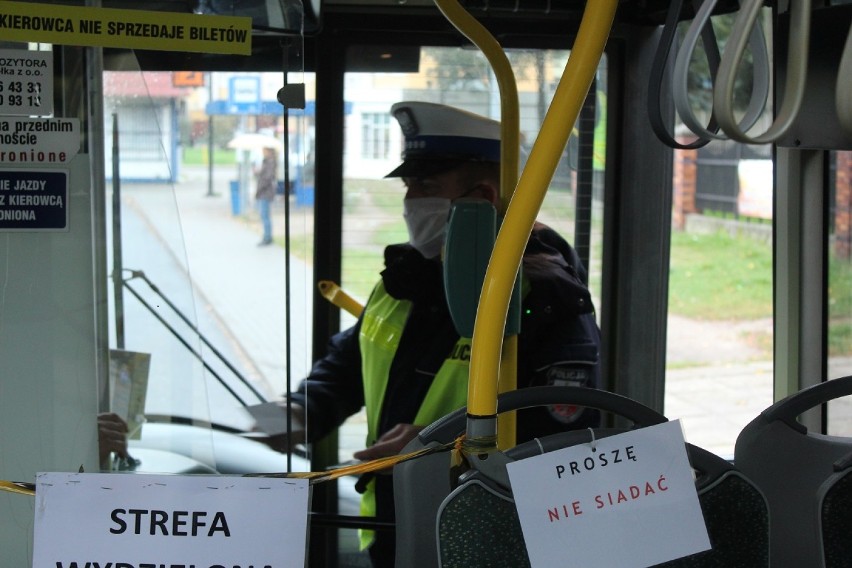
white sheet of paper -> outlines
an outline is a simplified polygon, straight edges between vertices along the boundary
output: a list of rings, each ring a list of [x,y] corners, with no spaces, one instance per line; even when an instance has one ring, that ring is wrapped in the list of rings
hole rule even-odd
[[[246,406],[245,408],[255,420],[256,427],[265,433],[271,436],[280,435],[287,433],[286,409],[274,402],[266,402],[258,404]],[[299,424],[294,424],[294,430],[296,426],[301,427]]]
[[[309,484],[304,479],[215,476],[171,476],[167,475],[41,473],[37,475],[34,535],[33,566],[118,566],[249,566],[304,566],[307,535]]]
[[[598,440],[593,451],[590,444],[575,446],[511,463],[507,467],[526,545],[533,568],[556,567],[615,566],[622,568],[643,568],[710,549],[710,544],[686,452],[680,421],[670,421],[665,423]]]
[[[149,374],[151,355],[146,353],[110,349],[109,368],[112,397],[110,409],[126,421],[129,439],[141,439],[141,427],[144,420],[144,412]]]

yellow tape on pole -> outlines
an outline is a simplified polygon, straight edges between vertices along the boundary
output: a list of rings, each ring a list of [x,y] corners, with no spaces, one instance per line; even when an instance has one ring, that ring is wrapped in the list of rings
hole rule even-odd
[[[244,475],[248,477],[264,477],[308,479],[311,484],[315,484],[333,480],[346,476],[358,476],[364,474],[388,469],[400,463],[442,451],[447,451],[460,446],[462,439],[460,438],[445,444],[427,447],[410,453],[390,456],[327,471],[313,472],[258,473]],[[36,493],[34,484],[28,483],[6,481],[0,480],[0,492],[9,492],[32,496]]]

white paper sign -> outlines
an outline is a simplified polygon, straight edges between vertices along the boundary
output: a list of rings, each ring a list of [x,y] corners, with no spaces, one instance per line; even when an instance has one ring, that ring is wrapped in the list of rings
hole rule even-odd
[[[0,49],[0,115],[27,115],[46,116],[53,113],[53,51],[34,51],[18,49]]]
[[[0,163],[22,167],[43,167],[52,165],[69,163],[79,152],[81,142],[80,121],[76,118],[56,118],[0,117]]]
[[[510,463],[507,467],[526,545],[533,568],[556,567],[617,566],[621,568],[643,568],[710,549],[710,545],[686,451],[680,421],[669,422],[598,440],[593,451],[589,443]]]
[[[277,568],[305,566],[309,487],[307,479],[212,476],[175,476],[163,475],[40,473],[37,477],[34,535],[33,568],[162,568]]]

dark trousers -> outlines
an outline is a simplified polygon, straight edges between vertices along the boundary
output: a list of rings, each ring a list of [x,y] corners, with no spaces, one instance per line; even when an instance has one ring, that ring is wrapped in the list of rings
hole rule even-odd
[[[369,554],[374,568],[393,568],[395,563],[395,531],[377,530],[375,540],[369,549]],[[393,479],[391,475],[380,475],[376,475],[376,515],[378,519],[387,520],[395,520],[395,515],[393,493]]]

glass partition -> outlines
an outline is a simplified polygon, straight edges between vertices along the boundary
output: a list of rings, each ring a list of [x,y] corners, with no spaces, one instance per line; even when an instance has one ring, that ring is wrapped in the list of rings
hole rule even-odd
[[[311,149],[312,92],[299,96],[305,85],[302,37],[277,36],[281,66],[278,72],[173,70],[149,72],[133,50],[5,44],[0,49],[47,52],[46,76],[54,90],[39,93],[55,104],[50,112],[0,112],[2,121],[55,121],[76,126],[68,149],[66,132],[39,135],[23,152],[39,157],[65,152],[67,159],[23,164],[5,139],[0,168],[3,219],[16,215],[36,220],[30,224],[0,224],[0,416],[0,479],[32,482],[36,471],[109,471],[159,473],[251,473],[309,469],[305,455],[279,453],[260,442],[253,404],[280,399],[309,367],[310,296],[314,283],[307,250],[312,239],[312,183],[306,162]],[[31,550],[32,499],[3,493],[3,559],[22,566]],[[50,223],[38,220],[44,210],[10,210],[10,181],[27,179],[53,184]],[[274,148],[276,169],[269,207],[273,239],[264,244],[257,186],[263,148]],[[283,34],[282,28],[304,29],[294,20],[302,2],[288,2],[287,22],[255,29],[255,34]],[[126,438],[129,458],[120,450]]]
[[[306,309],[310,269],[299,249],[306,247],[310,203],[303,193],[313,189],[305,178],[307,117],[304,109],[284,111],[275,98],[285,82],[281,73],[197,73],[197,78],[129,69],[104,72],[107,174],[110,185],[110,265],[113,278],[111,333],[113,368],[120,370],[124,361],[148,367],[143,416],[131,426],[131,449],[142,455],[173,449],[221,472],[221,461],[245,461],[244,468],[252,469],[247,456],[218,457],[226,449],[258,453],[258,466],[271,459],[275,472],[288,469],[285,457],[244,438],[221,436],[252,431],[256,421],[246,407],[282,398],[289,378],[299,379],[307,372],[309,314]],[[272,241],[265,243],[257,187],[265,148],[272,148],[276,160],[275,194],[269,203]],[[288,83],[303,83],[300,73],[288,73]],[[158,461],[137,458],[145,469]],[[297,256],[288,260],[286,247],[294,248]],[[199,84],[187,87],[178,83],[194,79]],[[123,390],[113,389],[113,403]]]
[[[79,124],[70,160],[48,168],[66,181],[57,197],[67,201],[65,223],[55,229],[39,223],[0,226],[2,288],[16,298],[3,295],[0,375],[33,378],[20,388],[23,405],[6,396],[10,416],[19,412],[25,429],[31,416],[56,416],[55,428],[67,428],[55,407],[72,416],[85,407],[85,422],[74,426],[96,441],[95,413],[126,423],[131,459],[102,455],[101,466],[108,470],[239,473],[307,468],[307,460],[283,455],[252,439],[258,428],[250,407],[282,396],[309,368],[311,269],[309,263],[313,185],[307,160],[311,150],[312,92],[306,94],[301,36],[278,38],[281,66],[279,72],[221,71],[146,71],[135,51],[69,47],[56,49],[56,116]],[[47,175],[45,163],[19,165],[18,153],[5,152],[2,167],[8,179]],[[257,190],[264,147],[273,150],[272,194],[261,200]],[[43,442],[65,447],[60,453],[96,450],[46,435]],[[44,135],[34,153],[54,149],[65,137]],[[40,337],[44,348],[25,357],[20,341]],[[264,239],[261,201],[267,201],[272,238]],[[77,392],[73,402],[47,389],[49,384]],[[288,26],[301,4],[297,2],[287,11]],[[112,431],[114,422],[102,422],[103,432]],[[85,93],[103,94],[87,101]]]

